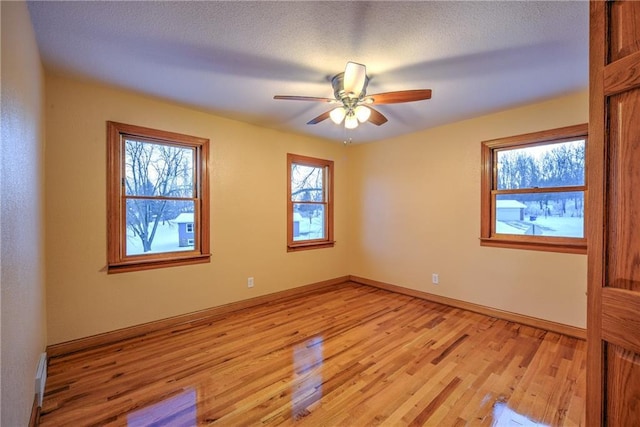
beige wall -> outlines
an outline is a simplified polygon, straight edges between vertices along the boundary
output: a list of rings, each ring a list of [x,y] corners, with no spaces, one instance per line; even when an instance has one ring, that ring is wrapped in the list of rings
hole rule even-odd
[[[259,128],[117,89],[50,75],[46,77],[48,146],[46,164],[48,335],[52,344],[245,299],[349,274],[360,276],[579,327],[585,327],[585,300],[586,256],[479,247],[479,153],[482,140],[585,122],[587,118],[587,94],[582,93],[377,143],[350,146]],[[211,138],[212,173],[212,263],[108,276],[104,271],[106,255],[105,193],[105,120],[112,120]],[[285,252],[285,167],[287,151],[336,160],[336,248],[292,253]],[[436,287],[429,282],[432,271],[440,274],[441,284]],[[255,277],[256,287],[248,290],[245,279]]]
[[[496,248],[480,247],[480,141],[588,122],[588,94],[584,92],[533,105],[510,110],[376,143],[353,146],[349,153],[351,194],[350,205],[350,274],[512,312],[584,328],[586,320],[586,255],[576,255]],[[440,284],[436,286],[431,283],[431,273],[440,274]]]
[[[1,387],[0,424],[7,427],[27,425],[35,392],[34,381],[38,357],[45,349],[46,342],[44,268],[43,191],[43,133],[42,113],[44,105],[43,72],[27,8],[24,2],[4,2],[0,3],[1,25],[1,121],[0,230],[1,344],[0,358],[1,366]]]
[[[211,307],[341,276],[348,275],[347,252],[347,150],[343,145],[248,125],[124,91],[48,75],[46,79],[46,107],[47,141],[46,171],[48,334],[52,344]],[[115,121],[209,138],[211,155],[211,224],[212,262],[206,264],[109,275],[104,272],[106,260],[106,120]],[[338,243],[334,248],[286,253],[286,156],[288,152],[335,160],[335,237]],[[255,277],[255,288],[247,289],[248,276]]]

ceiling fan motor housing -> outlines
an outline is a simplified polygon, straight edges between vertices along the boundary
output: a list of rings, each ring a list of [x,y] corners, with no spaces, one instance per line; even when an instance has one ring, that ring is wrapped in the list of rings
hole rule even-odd
[[[344,90],[344,71],[334,76],[331,81],[334,92],[335,97],[340,100],[348,106],[354,106],[349,104],[355,104],[365,96],[369,80],[369,77],[365,75],[364,84],[363,84],[361,92],[358,94],[351,93]]]

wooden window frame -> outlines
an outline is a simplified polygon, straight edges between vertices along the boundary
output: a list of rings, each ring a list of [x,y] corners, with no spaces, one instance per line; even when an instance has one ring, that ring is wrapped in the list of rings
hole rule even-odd
[[[287,153],[287,251],[289,252],[313,249],[327,248],[335,246],[333,225],[334,207],[333,199],[334,167],[334,161]],[[323,180],[324,200],[321,204],[325,205],[325,215],[326,237],[321,239],[298,241],[293,240],[294,235],[293,218],[294,201],[292,201],[291,190],[291,171],[293,163],[307,166],[324,168]]]
[[[582,238],[532,236],[500,234],[495,233],[495,200],[497,194],[504,194],[525,192],[530,193],[539,193],[574,191],[584,191],[585,217],[584,221],[585,227],[587,223],[586,208],[588,202],[587,171],[588,124],[581,124],[549,130],[510,137],[484,141],[481,144],[481,231],[480,242],[481,246],[534,250],[567,253],[586,254],[587,249],[586,228]],[[533,188],[522,190],[497,190],[497,151],[564,142],[577,139],[585,138],[585,181],[583,186]]]
[[[108,121],[107,128],[107,273],[117,273],[192,264],[206,263],[210,261],[210,241],[209,220],[210,216],[209,199],[209,140],[197,137],[132,125]],[[126,255],[126,197],[124,187],[124,143],[126,137],[152,143],[186,147],[195,149],[194,174],[194,195],[193,199],[195,208],[194,217],[196,232],[194,250],[136,255]]]

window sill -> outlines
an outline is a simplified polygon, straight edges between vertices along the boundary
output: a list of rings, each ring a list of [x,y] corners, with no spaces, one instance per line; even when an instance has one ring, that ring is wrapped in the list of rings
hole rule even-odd
[[[115,273],[119,273],[145,270],[169,267],[188,265],[206,263],[210,262],[211,254],[206,254],[200,255],[179,258],[147,260],[139,260],[108,264],[107,269],[107,273],[111,274]]]
[[[548,240],[535,242],[517,239],[492,237],[490,238],[480,238],[480,245],[488,247],[497,247],[513,249],[533,250],[540,251],[564,253],[583,254],[587,254],[587,244],[583,242],[579,242],[573,243],[564,241],[562,242],[556,242]]]
[[[334,247],[336,241],[324,241],[322,242],[317,242],[301,243],[292,245],[288,245],[287,250],[289,252],[293,252],[307,250]]]

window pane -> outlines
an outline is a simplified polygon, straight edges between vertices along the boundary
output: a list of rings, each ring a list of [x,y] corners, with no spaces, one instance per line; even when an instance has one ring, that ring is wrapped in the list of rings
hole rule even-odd
[[[521,148],[497,151],[497,189],[517,189],[541,187],[576,186],[585,184],[585,139],[580,140]]]
[[[195,150],[194,148],[156,144],[129,139],[125,141],[125,195],[150,196],[181,197],[190,198],[194,197],[193,172],[193,166]]]
[[[323,204],[308,204],[294,203],[293,207],[294,211],[293,218],[293,241],[300,241],[326,238],[325,227],[325,208]]]
[[[194,250],[197,228],[194,217],[194,201],[182,201],[147,199],[127,199],[126,204],[127,210],[126,217],[127,225],[126,256],[150,253],[156,253]]]
[[[291,164],[291,201],[309,201],[320,202],[324,201],[323,182],[323,167],[315,167],[297,164]]]
[[[495,228],[497,234],[541,235],[539,236],[584,238],[584,192],[565,192],[512,194],[496,195]]]

